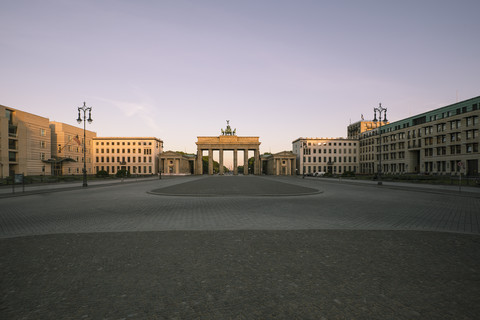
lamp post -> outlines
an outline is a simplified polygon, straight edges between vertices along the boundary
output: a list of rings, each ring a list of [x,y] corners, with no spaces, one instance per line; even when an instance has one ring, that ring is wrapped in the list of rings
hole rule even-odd
[[[87,181],[86,158],[86,122],[87,120],[89,124],[90,123],[94,120],[91,119],[91,113],[92,107],[87,107],[85,101],[83,107],[78,107],[78,115],[77,122],[80,124],[83,120],[84,126],[84,130],[83,149],[84,155],[83,160],[84,164],[83,173],[83,187],[87,187],[88,186]],[[86,114],[87,110],[89,112],[88,119],[86,118]],[[81,111],[83,111],[83,119],[82,119],[81,115]]]
[[[302,142],[302,160],[303,160],[302,163],[302,178],[304,179],[306,174],[305,169],[306,168],[305,163],[306,156],[307,150],[307,142]]]
[[[378,178],[378,185],[382,185],[381,177],[382,171],[382,139],[381,135],[382,133],[381,129],[382,123],[383,122],[387,122],[386,114],[387,110],[387,108],[383,108],[381,104],[380,102],[378,108],[374,108],[374,117],[373,121],[375,122],[379,121],[380,124],[378,128],[379,132],[379,141],[380,139],[379,148],[380,150],[379,155],[379,159]],[[377,120],[376,115],[377,111],[379,114],[379,120]],[[382,113],[383,113],[384,119],[382,122]]]

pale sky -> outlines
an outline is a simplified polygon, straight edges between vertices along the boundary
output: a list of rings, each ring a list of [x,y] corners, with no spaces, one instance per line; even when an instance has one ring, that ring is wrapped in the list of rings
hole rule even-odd
[[[347,124],[360,120],[362,114],[369,120],[380,101],[388,110],[388,120],[393,121],[480,95],[480,1],[476,0],[310,1],[254,0],[231,1],[93,0],[0,0],[0,104],[76,126],[77,108],[85,102],[92,107],[93,124],[86,126],[100,136],[153,136],[162,139],[166,150],[196,152],[196,136],[217,136],[228,120],[239,136],[260,136],[262,153],[291,150],[293,140],[299,137],[345,137]]]

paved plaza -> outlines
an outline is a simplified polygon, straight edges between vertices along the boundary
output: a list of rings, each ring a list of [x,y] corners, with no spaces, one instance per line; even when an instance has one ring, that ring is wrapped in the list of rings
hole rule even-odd
[[[22,196],[3,195],[0,199],[0,308],[3,319],[413,319],[475,319],[480,313],[480,193],[477,189],[415,186],[407,184],[377,184],[312,178],[240,176],[191,176],[102,185],[98,184],[85,189],[73,186],[53,188],[48,192],[33,189]]]

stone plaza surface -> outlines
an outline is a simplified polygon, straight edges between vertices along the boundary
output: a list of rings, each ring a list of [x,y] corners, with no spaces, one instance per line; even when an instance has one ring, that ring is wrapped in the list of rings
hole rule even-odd
[[[480,312],[480,241],[479,232],[480,198],[476,192],[459,193],[449,189],[388,185],[380,186],[322,179],[247,176],[243,177],[184,177],[35,194],[0,199],[0,308],[3,319],[350,319],[475,319]],[[271,197],[272,189],[284,194]]]

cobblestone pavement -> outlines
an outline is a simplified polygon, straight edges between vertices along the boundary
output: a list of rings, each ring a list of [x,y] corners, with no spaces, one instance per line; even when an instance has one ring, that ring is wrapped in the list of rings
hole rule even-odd
[[[0,199],[0,311],[3,319],[356,319],[475,319],[480,312],[480,241],[479,232],[480,198],[473,193],[455,193],[450,190],[419,189],[411,187],[364,185],[315,179],[256,177],[236,177],[229,192],[224,185],[219,196],[185,196],[197,188],[210,188],[225,177],[189,177],[30,195]],[[264,196],[261,191],[266,188],[291,191],[280,196]],[[318,193],[306,195],[299,191],[305,188],[315,189]],[[163,195],[147,193],[162,188]],[[166,195],[167,191],[180,194],[184,196]]]

